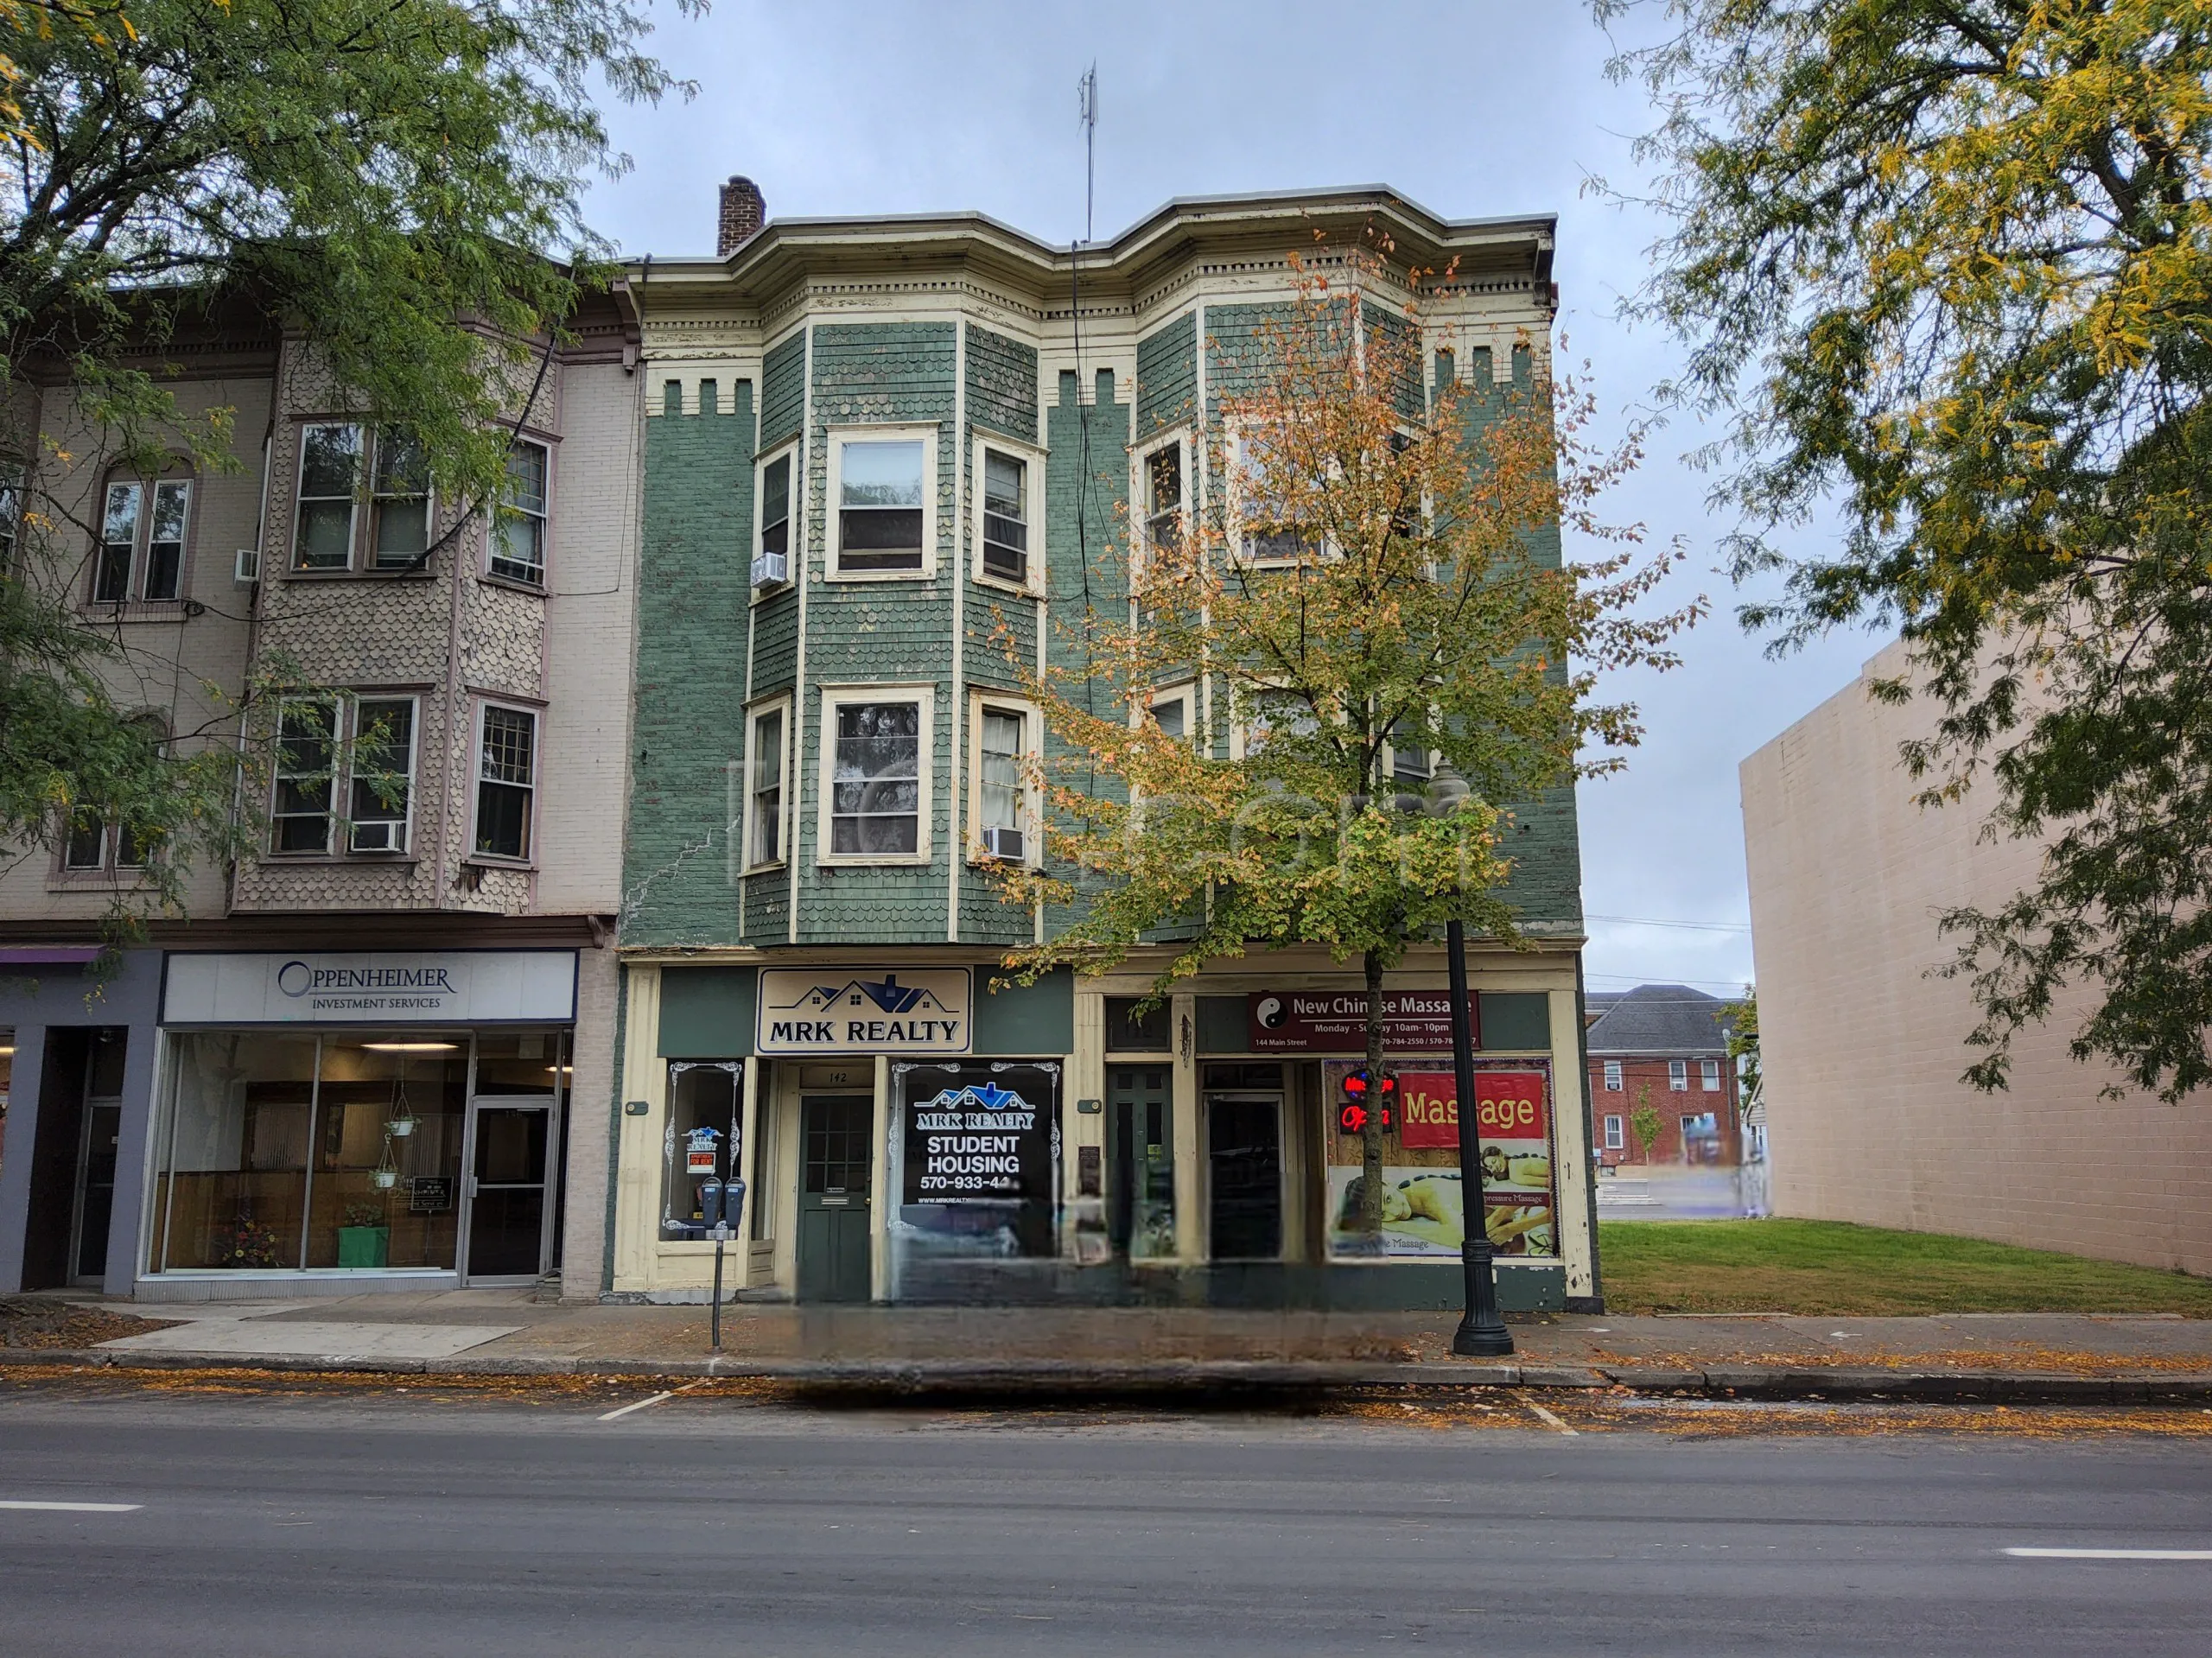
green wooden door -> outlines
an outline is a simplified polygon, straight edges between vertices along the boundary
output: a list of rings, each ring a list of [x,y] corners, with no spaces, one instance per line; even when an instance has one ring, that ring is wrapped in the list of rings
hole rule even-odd
[[[873,1099],[866,1096],[804,1096],[801,1101],[802,1163],[798,1216],[796,1297],[802,1302],[867,1302],[870,1298],[870,1180],[872,1167]]]

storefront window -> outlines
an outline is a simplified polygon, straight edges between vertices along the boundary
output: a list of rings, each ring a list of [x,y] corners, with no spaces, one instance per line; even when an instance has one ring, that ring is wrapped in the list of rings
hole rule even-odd
[[[177,1035],[170,1104],[157,1167],[149,1269],[453,1268],[469,1043],[467,1035],[395,1033],[322,1037],[224,1031]]]
[[[540,1031],[480,1032],[476,1039],[476,1093],[480,1096],[518,1096],[566,1094],[574,1068],[569,1062],[565,1032]]]
[[[669,1112],[664,1135],[664,1176],[662,1236],[664,1239],[696,1239],[709,1236],[701,1206],[701,1186],[709,1179],[727,1182],[741,1170],[741,1061],[676,1062],[670,1064]]]
[[[901,1131],[896,1137],[894,1267],[907,1293],[922,1285],[933,1266],[1053,1256],[1057,1253],[1059,1184],[1058,1066],[1049,1062],[973,1061],[962,1063],[898,1064],[893,1069],[895,1097],[899,1101]]]

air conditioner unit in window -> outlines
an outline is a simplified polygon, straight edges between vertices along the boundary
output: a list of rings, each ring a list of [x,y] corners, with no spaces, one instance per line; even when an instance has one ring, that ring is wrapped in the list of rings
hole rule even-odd
[[[987,856],[1005,861],[1019,861],[1026,856],[1024,830],[1012,828],[987,828],[982,832],[983,848]]]
[[[755,556],[751,564],[751,578],[753,586],[757,588],[773,588],[789,584],[789,555],[780,552],[764,552]]]
[[[242,548],[234,550],[234,580],[240,584],[253,584],[258,581],[260,556],[259,548]]]
[[[353,825],[351,835],[352,849],[357,853],[381,852],[394,853],[404,851],[404,823],[397,821],[359,822]]]

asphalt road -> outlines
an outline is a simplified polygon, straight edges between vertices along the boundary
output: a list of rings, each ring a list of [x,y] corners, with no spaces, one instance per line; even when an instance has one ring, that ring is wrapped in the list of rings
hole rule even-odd
[[[2007,1547],[2212,1549],[2212,1440],[1764,1437],[1688,1442],[1658,1432],[1560,1432],[1514,1409],[1455,1421],[1232,1413],[804,1411],[725,1399],[674,1399],[603,1421],[636,1394],[508,1407],[444,1400],[200,1400],[57,1393],[0,1399],[0,1502],[137,1504],[124,1512],[0,1507],[0,1649],[13,1658],[99,1653],[346,1658],[349,1655],[999,1654],[1067,1645],[1103,1653],[1278,1654],[1445,1648],[1493,1654],[2212,1653],[2212,1560],[2025,1559]]]

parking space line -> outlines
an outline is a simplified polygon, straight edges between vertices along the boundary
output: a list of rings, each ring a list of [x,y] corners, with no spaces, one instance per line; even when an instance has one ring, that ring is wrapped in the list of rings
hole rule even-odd
[[[705,1377],[677,1388],[661,1392],[603,1413],[594,1419],[601,1422],[610,1421],[659,1403],[702,1384]]]
[[[2004,1549],[2005,1554],[2015,1558],[2101,1560],[2212,1561],[2212,1549],[2184,1549],[2014,1547]]]
[[[119,1513],[137,1511],[143,1508],[143,1504],[35,1500],[0,1500],[0,1509],[90,1513]]]
[[[1579,1430],[1573,1428],[1542,1405],[1523,1394],[1520,1401],[1539,1419],[1561,1434],[1567,1437],[1579,1437]]]

